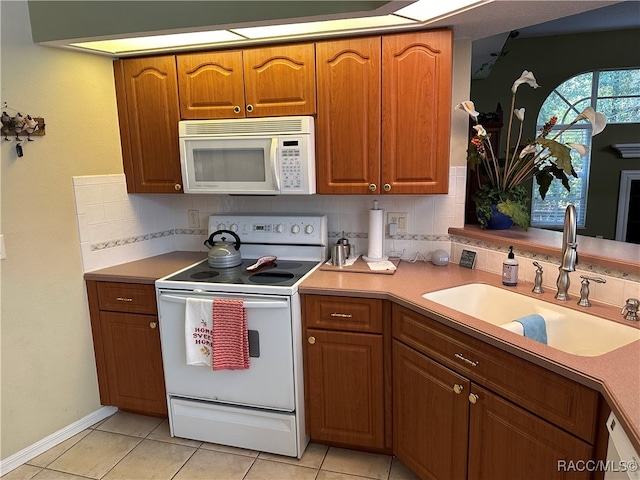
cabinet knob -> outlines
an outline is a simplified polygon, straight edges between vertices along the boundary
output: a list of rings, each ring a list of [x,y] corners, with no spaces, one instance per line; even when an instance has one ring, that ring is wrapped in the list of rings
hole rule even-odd
[[[157,322],[150,322],[149,325],[151,329],[155,329],[157,326]]]
[[[479,398],[477,394],[471,393],[469,395],[469,399],[470,403],[475,404],[478,400]]]
[[[240,106],[237,106],[237,105],[233,107],[233,112],[236,113],[240,113],[241,111],[241,110]]]
[[[373,183],[372,182],[369,186],[369,190],[372,191],[376,191],[377,189],[377,185]]]
[[[183,187],[179,184],[175,184],[174,187],[174,188],[176,191],[180,191],[182,188]]]
[[[308,338],[308,343],[314,345],[316,341],[315,337],[311,336],[309,337]]]
[[[457,394],[461,394],[464,389],[463,385],[458,384],[454,384],[453,389],[453,391]]]
[[[384,191],[389,192],[391,189],[391,185],[387,183],[383,186]]]
[[[253,105],[249,104],[246,107],[247,112],[253,112],[254,108]]]

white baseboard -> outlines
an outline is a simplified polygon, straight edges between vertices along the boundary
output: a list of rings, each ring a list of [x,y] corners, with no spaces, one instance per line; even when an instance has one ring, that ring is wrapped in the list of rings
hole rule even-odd
[[[79,420],[59,430],[31,445],[5,459],[0,460],[0,476],[2,476],[75,435],[117,412],[117,407],[111,406],[104,406]]]

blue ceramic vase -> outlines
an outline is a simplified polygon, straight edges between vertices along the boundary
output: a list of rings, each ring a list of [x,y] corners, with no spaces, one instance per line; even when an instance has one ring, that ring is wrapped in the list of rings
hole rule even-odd
[[[486,225],[486,229],[499,230],[505,230],[510,229],[513,224],[513,220],[508,216],[500,212],[495,205],[491,205],[491,218],[487,220],[485,219],[483,214],[479,212],[478,215],[481,224]]]

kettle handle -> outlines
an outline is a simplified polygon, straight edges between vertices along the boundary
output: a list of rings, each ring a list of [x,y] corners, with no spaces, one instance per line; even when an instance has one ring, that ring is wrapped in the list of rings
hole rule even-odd
[[[234,247],[237,252],[240,249],[241,241],[238,235],[233,232],[229,230],[219,230],[212,233],[206,241],[205,239],[204,245],[210,248],[212,248],[214,245],[213,239],[216,235],[224,233],[229,233],[234,237],[235,241]],[[223,239],[224,241],[224,236]]]

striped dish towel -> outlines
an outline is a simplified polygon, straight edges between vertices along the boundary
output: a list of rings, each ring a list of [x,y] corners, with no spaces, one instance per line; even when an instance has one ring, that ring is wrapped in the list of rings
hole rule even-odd
[[[220,299],[215,299],[213,303],[213,355],[212,366],[213,370],[231,370],[248,369],[250,365],[246,313],[242,300]]]

